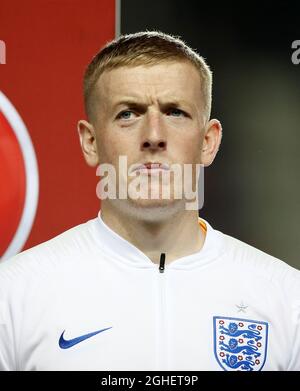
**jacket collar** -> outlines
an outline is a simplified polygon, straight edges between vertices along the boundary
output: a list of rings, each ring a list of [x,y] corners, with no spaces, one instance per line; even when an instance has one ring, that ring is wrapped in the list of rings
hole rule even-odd
[[[158,268],[159,265],[155,263],[140,250],[131,243],[119,235],[104,223],[101,217],[101,210],[100,210],[96,219],[93,220],[94,224],[94,232],[97,241],[105,252],[110,254],[115,259],[121,260],[122,262],[133,266],[145,268]],[[203,265],[214,260],[219,257],[224,250],[224,236],[221,232],[214,230],[208,222],[202,218],[199,218],[199,232],[200,234],[201,225],[206,225],[206,237],[202,249],[197,252],[177,259],[168,264],[165,265],[165,269],[188,269]],[[167,260],[168,254],[166,254],[166,262]]]

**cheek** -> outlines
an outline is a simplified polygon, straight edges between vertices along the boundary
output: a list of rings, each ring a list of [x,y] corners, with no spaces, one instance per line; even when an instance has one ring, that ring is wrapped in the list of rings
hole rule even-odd
[[[120,156],[127,156],[128,161],[132,155],[137,150],[136,143],[128,137],[116,133],[113,137],[107,134],[102,137],[98,142],[98,146],[99,156],[100,162],[105,163],[109,163],[114,164],[118,163]]]
[[[197,162],[200,158],[201,154],[201,150],[202,140],[198,131],[197,134],[190,137],[184,136],[186,137],[181,137],[177,140],[170,144],[170,150],[174,149],[174,156],[177,156],[177,158],[187,163]],[[172,151],[169,152],[173,154]]]

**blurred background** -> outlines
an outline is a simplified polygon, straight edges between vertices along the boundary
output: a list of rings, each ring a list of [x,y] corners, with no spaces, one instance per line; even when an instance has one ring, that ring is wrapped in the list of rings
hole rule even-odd
[[[214,163],[205,170],[205,200],[200,215],[207,220],[216,228],[285,261],[300,269],[300,232],[298,219],[300,215],[300,65],[294,65],[291,60],[293,40],[300,40],[300,5],[292,2],[251,1],[239,3],[234,1],[216,2],[183,1],[178,0],[150,1],[127,0],[122,2],[121,25],[122,34],[148,29],[154,29],[180,36],[206,59],[213,72],[213,103],[212,117],[218,118],[223,126],[222,144]]]
[[[223,141],[214,164],[205,170],[205,201],[200,216],[208,220],[213,227],[235,237],[285,261],[295,267],[300,268],[300,235],[298,221],[300,213],[300,186],[299,182],[300,156],[300,66],[292,63],[292,42],[300,39],[300,5],[289,1],[276,4],[270,1],[238,3],[229,1],[220,4],[208,2],[169,0],[154,0],[150,1],[126,0],[119,2],[99,0],[27,1],[23,9],[17,1],[0,0],[0,39],[7,43],[7,63],[0,66],[0,88],[13,102],[26,124],[36,151],[39,170],[39,200],[33,226],[24,248],[28,248],[96,215],[99,208],[95,192],[96,173],[84,165],[76,133],[76,122],[83,114],[81,80],[85,67],[95,52],[108,40],[118,34],[156,29],[179,36],[206,59],[214,74],[212,116],[219,119],[223,126]],[[30,39],[23,37],[28,28],[31,32]],[[4,223],[2,218],[0,229],[4,235]],[[46,79],[47,88],[41,88]],[[44,129],[51,124],[45,136]]]

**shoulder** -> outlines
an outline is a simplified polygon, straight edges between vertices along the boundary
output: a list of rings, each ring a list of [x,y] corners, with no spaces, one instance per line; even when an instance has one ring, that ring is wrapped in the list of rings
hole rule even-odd
[[[63,266],[64,262],[75,262],[79,255],[87,252],[93,248],[93,226],[96,219],[93,219],[72,228],[47,241],[22,252],[0,263],[0,286],[11,281],[13,279],[20,277],[23,279],[27,276],[37,276],[38,273],[46,273],[55,268]]]
[[[254,275],[258,278],[268,281],[273,284],[284,285],[288,287],[296,289],[300,299],[300,271],[284,262],[283,260],[279,259],[244,242],[231,236],[221,233],[223,237],[226,256],[229,262],[230,262],[238,269],[242,269],[244,273],[248,273],[252,276]]]

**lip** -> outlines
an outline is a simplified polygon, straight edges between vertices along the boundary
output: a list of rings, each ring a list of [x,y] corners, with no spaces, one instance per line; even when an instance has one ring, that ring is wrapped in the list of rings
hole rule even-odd
[[[132,171],[133,172],[137,171],[152,172],[165,170],[169,170],[169,165],[164,163],[158,162],[145,162],[135,167]]]

